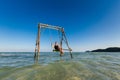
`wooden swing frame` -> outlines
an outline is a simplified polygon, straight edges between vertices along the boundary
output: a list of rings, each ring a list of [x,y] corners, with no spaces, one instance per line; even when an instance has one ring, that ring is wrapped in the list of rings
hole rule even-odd
[[[44,28],[52,29],[60,31],[62,34],[61,40],[60,43],[60,47],[62,48],[62,44],[63,40],[64,40],[68,48],[69,49],[63,49],[64,50],[68,50],[70,54],[71,58],[73,58],[72,54],[72,50],[69,46],[65,33],[64,28],[62,27],[49,25],[47,24],[39,23],[38,26],[38,31],[36,43],[35,51],[34,58],[38,58],[38,57],[40,54],[40,37],[41,29]]]

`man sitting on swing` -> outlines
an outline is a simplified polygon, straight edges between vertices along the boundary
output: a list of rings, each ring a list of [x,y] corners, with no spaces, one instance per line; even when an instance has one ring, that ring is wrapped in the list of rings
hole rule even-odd
[[[53,51],[59,51],[60,52],[60,56],[64,55],[63,54],[63,51],[61,47],[56,43],[58,42],[55,42],[54,47],[55,50]]]

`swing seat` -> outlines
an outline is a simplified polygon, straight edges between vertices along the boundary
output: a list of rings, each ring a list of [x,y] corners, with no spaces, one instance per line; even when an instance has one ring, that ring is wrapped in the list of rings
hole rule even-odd
[[[59,50],[57,50],[53,49],[53,52],[59,52]]]

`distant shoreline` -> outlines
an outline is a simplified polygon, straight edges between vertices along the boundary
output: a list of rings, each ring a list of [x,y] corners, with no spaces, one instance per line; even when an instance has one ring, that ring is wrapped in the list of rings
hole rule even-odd
[[[102,49],[98,49],[90,51],[85,51],[88,52],[120,52],[120,47],[108,47],[110,48]]]

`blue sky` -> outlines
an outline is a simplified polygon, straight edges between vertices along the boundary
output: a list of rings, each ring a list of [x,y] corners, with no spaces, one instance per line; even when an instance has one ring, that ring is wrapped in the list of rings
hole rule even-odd
[[[120,35],[119,37],[120,31],[120,0],[0,0],[0,51],[34,51],[36,38],[37,30],[37,26],[39,22],[48,24],[61,26],[65,28],[65,31],[70,45],[74,52],[75,51],[83,51],[95,49],[99,48],[114,47],[120,47]],[[52,42],[58,40],[57,31],[55,34],[55,31],[44,30],[42,34],[41,35],[41,50],[44,51],[50,51],[51,48],[50,37]]]

